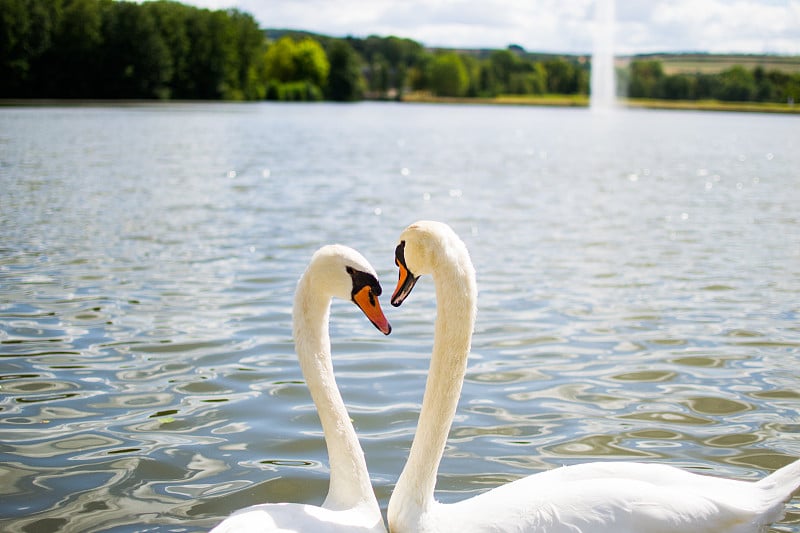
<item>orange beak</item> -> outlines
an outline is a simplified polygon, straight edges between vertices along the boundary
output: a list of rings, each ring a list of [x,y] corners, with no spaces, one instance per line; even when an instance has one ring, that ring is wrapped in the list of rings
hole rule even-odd
[[[397,285],[391,299],[391,304],[396,307],[400,306],[411,292],[417,281],[418,277],[415,276],[408,270],[403,262],[396,260],[396,264],[399,270],[399,276]]]
[[[390,324],[384,315],[378,299],[374,294],[372,288],[368,286],[364,286],[352,296],[353,301],[362,311],[365,315],[372,323],[378,329],[385,335],[390,334],[392,329]]]

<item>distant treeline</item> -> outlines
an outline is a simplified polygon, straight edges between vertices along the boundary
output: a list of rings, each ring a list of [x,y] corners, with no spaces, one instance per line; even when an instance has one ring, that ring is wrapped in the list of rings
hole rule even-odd
[[[489,97],[501,95],[589,94],[589,60],[581,56],[531,54],[516,45],[504,50],[431,50],[412,40],[395,37],[337,38],[292,31],[262,31],[251,15],[237,10],[207,10],[165,0],[138,3],[109,0],[0,0],[0,98],[59,98],[285,100],[358,100],[364,98],[399,98],[407,91],[423,91],[438,96]],[[714,99],[744,101],[800,101],[800,73],[734,67],[717,74],[665,74],[659,60],[633,60],[628,69],[620,69],[621,93],[634,97],[678,99]]]
[[[252,99],[264,97],[263,74],[264,36],[252,16],[238,11],[209,11],[165,1],[147,2],[140,4],[107,0],[0,0],[0,97],[113,98],[153,98]]]
[[[518,50],[497,50],[484,60],[467,53],[429,51],[415,41],[394,37],[334,38],[297,32],[265,34],[251,15],[235,10],[207,10],[164,0],[139,3],[109,0],[0,0],[0,97],[39,98],[207,99],[262,100],[357,100],[366,97],[399,97],[405,89],[420,90],[446,96],[545,93],[579,94],[588,91],[588,69],[574,60],[555,57],[541,63],[522,60]]]
[[[370,98],[397,98],[407,91],[426,91],[438,96],[472,96],[489,97],[504,94],[584,94],[588,93],[589,77],[588,66],[577,57],[548,55],[538,62],[517,45],[503,50],[457,50],[449,49],[431,50],[410,39],[371,36],[364,39],[349,37],[342,40],[356,53],[362,76],[365,95]],[[314,36],[326,49],[341,39]],[[281,38],[301,38],[301,34],[289,32]]]
[[[677,73],[669,75],[665,73],[662,62],[655,60],[633,60],[627,70],[620,70],[619,75],[622,87],[627,87],[627,96],[634,98],[645,98],[679,100],[703,100],[710,99],[735,102],[800,102],[800,72],[791,73],[775,69],[767,70],[759,65],[750,69],[740,65],[732,66],[718,73]]]

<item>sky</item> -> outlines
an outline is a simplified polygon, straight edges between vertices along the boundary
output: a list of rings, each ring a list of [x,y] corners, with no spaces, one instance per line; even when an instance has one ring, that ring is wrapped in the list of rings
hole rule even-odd
[[[336,37],[373,35],[407,37],[429,47],[475,48],[504,48],[514,43],[532,52],[591,53],[595,26],[595,3],[614,0],[259,0],[180,0],[186,4],[215,9],[234,7],[252,14],[262,27],[306,30]],[[616,0],[615,13],[614,49],[617,56],[658,52],[768,53],[800,55],[800,0]]]

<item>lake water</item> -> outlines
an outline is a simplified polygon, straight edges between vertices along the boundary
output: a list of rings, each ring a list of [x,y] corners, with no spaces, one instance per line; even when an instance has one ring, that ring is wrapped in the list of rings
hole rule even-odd
[[[0,528],[4,531],[197,531],[209,528],[236,508],[265,501],[321,502],[327,490],[327,460],[319,423],[294,355],[290,316],[294,285],[316,247],[335,241],[356,247],[375,265],[384,287],[383,307],[395,330],[385,338],[350,303],[335,302],[332,313],[333,354],[338,381],[364,447],[376,491],[384,509],[407,455],[422,397],[436,314],[432,282],[424,277],[401,309],[387,305],[397,277],[392,254],[402,228],[421,217],[446,221],[466,240],[479,274],[479,312],[466,383],[439,476],[437,496],[447,502],[559,465],[614,458],[668,463],[702,473],[755,480],[800,456],[800,116],[619,110],[608,114],[572,109],[363,103],[354,105],[174,104],[0,108]],[[800,531],[800,499],[794,499],[776,531]]]

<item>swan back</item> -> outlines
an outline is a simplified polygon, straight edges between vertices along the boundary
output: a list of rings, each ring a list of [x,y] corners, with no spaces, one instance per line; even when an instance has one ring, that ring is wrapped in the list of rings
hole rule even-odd
[[[766,530],[767,525],[781,516],[785,510],[783,504],[800,485],[800,460],[788,465],[757,483],[702,476],[665,465],[622,462],[598,462],[563,467],[529,476],[453,504],[437,503],[434,498],[436,475],[460,393],[470,341],[475,308],[474,271],[463,244],[450,228],[440,223],[423,221],[411,225],[402,234],[395,254],[400,276],[391,304],[400,305],[410,293],[419,275],[431,273],[436,283],[437,315],[433,353],[418,426],[407,462],[389,502],[387,516],[391,530],[400,533],[435,533],[468,531],[475,533],[506,531],[549,533],[670,533],[676,531],[684,533],[753,533]]]

